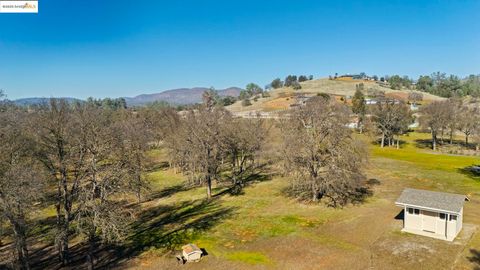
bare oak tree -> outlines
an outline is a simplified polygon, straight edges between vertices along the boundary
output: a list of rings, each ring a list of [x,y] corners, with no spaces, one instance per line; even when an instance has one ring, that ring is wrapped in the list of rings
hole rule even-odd
[[[247,119],[237,118],[226,123],[224,129],[222,142],[223,142],[227,157],[229,161],[233,184],[243,186],[244,182],[245,173],[254,168],[255,164],[255,158],[257,157],[265,142],[268,130],[265,122],[261,119],[251,118]]]
[[[437,101],[423,107],[421,111],[422,114],[419,120],[421,128],[429,129],[431,134],[432,140],[432,149],[435,150],[437,149],[438,137],[439,134],[445,126],[446,121],[449,115],[449,109],[445,106],[446,102],[444,101]]]
[[[191,179],[198,180],[201,184],[205,184],[207,188],[207,198],[211,199],[212,193],[212,181],[218,178],[218,174],[223,160],[225,151],[222,140],[222,133],[226,122],[230,121],[231,117],[227,111],[216,107],[202,107],[198,110],[188,112],[173,136],[176,138],[168,140],[168,146],[172,161],[180,167],[182,171],[188,174]]]
[[[28,269],[30,268],[27,244],[27,230],[28,232],[27,218],[33,206],[42,194],[43,184],[42,180],[41,169],[38,165],[33,157],[33,146],[32,141],[26,133],[26,127],[24,123],[24,118],[26,114],[15,108],[0,108],[0,137],[2,141],[0,145],[0,217],[5,218],[9,222],[13,232],[14,246],[15,269]]]
[[[96,244],[99,239],[105,242],[110,242],[122,240],[126,234],[128,217],[119,204],[118,196],[129,191],[129,181],[134,180],[130,175],[134,175],[125,161],[132,157],[128,153],[126,159],[124,156],[124,130],[114,123],[113,111],[99,109],[88,105],[79,105],[74,111],[74,117],[80,128],[80,133],[85,151],[83,171],[84,177],[79,186],[77,203],[78,207],[75,217],[77,231],[86,238],[89,245],[87,258],[89,269],[93,269],[95,264],[94,252],[96,248]]]
[[[31,126],[36,136],[37,151],[37,155],[39,159],[43,164],[50,175],[50,178],[56,186],[56,201],[55,205],[56,213],[56,244],[58,253],[62,264],[66,265],[69,260],[69,249],[70,225],[74,217],[75,207],[74,203],[78,195],[79,187],[84,175],[83,165],[84,166],[86,150],[83,146],[83,139],[80,135],[79,125],[75,123],[72,117],[72,107],[66,101],[62,100],[51,99],[49,104],[40,108],[31,122]]]
[[[454,134],[457,131],[461,116],[460,111],[462,107],[462,103],[461,100],[455,98],[451,98],[443,102],[444,107],[443,110],[445,110],[444,114],[444,124],[441,131],[442,135],[442,142],[443,140],[443,135],[446,131],[449,136],[449,144],[453,144],[453,140]]]
[[[415,106],[417,105],[417,103],[423,100],[423,94],[418,92],[410,91],[408,95],[408,101]]]
[[[395,136],[397,136],[396,143],[398,149],[399,146],[399,140],[398,136],[402,134],[408,130],[408,126],[412,121],[411,113],[407,105],[399,101],[393,100],[383,100],[374,105],[371,109],[371,117],[377,128],[381,134],[381,147],[383,148],[386,144],[392,147],[395,143]]]
[[[282,120],[281,125],[283,140],[283,152],[286,169],[296,180],[292,188],[295,194],[300,197],[309,196],[313,202],[326,197],[330,199],[330,203],[336,206],[344,204],[357,195],[358,189],[363,178],[362,167],[366,154],[360,143],[352,137],[352,133],[346,126],[349,121],[349,112],[348,108],[333,101],[322,97],[318,97],[292,112],[291,117]]]
[[[465,105],[460,108],[459,113],[460,117],[458,117],[458,121],[457,124],[458,130],[462,132],[465,136],[465,146],[468,150],[469,142],[469,137],[473,135],[477,127],[479,119],[478,114],[479,113],[478,108],[474,107],[470,107],[466,105]]]
[[[133,113],[127,110],[125,110],[117,113],[119,118],[116,124],[117,128],[122,132],[122,144],[118,145],[122,149],[125,166],[128,172],[124,177],[130,177],[129,181],[128,181],[130,189],[136,194],[137,200],[140,204],[142,197],[142,193],[150,190],[150,185],[148,180],[145,175],[146,170],[149,167],[150,161],[146,153],[149,149],[149,143],[154,140],[154,128],[150,125],[145,116],[142,112],[138,113]]]

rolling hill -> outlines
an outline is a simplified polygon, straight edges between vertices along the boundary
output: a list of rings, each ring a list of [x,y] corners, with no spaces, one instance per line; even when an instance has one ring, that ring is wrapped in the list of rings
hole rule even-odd
[[[246,107],[242,106],[240,101],[227,107],[232,112],[264,111],[264,112],[288,109],[295,101],[292,97],[295,93],[300,93],[308,96],[312,96],[321,93],[325,93],[338,96],[353,96],[356,90],[356,85],[360,83],[364,84],[365,93],[376,91],[383,91],[388,96],[389,96],[401,99],[406,99],[410,90],[394,90],[380,85],[372,81],[350,80],[352,81],[338,80],[330,80],[327,78],[312,80],[300,83],[302,87],[300,90],[294,90],[289,87],[283,87],[269,91],[270,97],[264,98],[259,98],[257,101],[251,100],[252,105]],[[427,93],[422,92],[425,103],[437,100],[442,100],[443,98]]]

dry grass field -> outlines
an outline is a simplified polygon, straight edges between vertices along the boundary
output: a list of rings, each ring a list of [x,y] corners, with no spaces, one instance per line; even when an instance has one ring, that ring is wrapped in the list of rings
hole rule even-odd
[[[413,269],[471,269],[480,266],[480,235],[476,232],[480,221],[480,183],[478,177],[465,173],[464,168],[477,163],[479,158],[438,154],[419,146],[429,135],[413,133],[403,138],[405,145],[399,150],[370,145],[371,156],[367,171],[369,185],[374,194],[363,203],[339,209],[333,209],[321,204],[303,204],[285,196],[283,189],[288,186],[288,179],[273,175],[265,175],[246,188],[242,195],[230,195],[219,185],[215,190],[215,199],[206,203],[203,188],[186,189],[182,187],[182,177],[165,168],[152,172],[150,176],[155,185],[153,198],[142,205],[144,216],[138,215],[137,234],[130,238],[131,244],[142,246],[142,251],[120,265],[120,269],[173,269],[178,267],[174,255],[183,243],[194,242],[209,253],[199,262],[185,265],[183,269]],[[397,216],[402,211],[393,203],[405,187],[409,187],[468,194],[471,200],[465,205],[464,229],[454,242],[447,242],[399,232],[402,222]],[[162,161],[162,154],[157,152],[158,159]]]
[[[318,93],[325,93],[340,96],[353,96],[356,90],[356,84],[363,82],[366,92],[373,91],[384,91],[387,96],[403,99],[407,99],[409,90],[394,90],[381,86],[374,82],[370,81],[348,80],[340,80],[319,79],[315,80],[307,81],[301,83],[302,89],[296,91],[291,88],[283,88],[275,89],[270,91],[270,97],[266,98],[260,98],[255,103],[252,99],[252,106],[242,106],[240,101],[226,108],[233,112],[252,111],[266,111],[279,110],[289,108],[289,105],[293,103],[293,100],[286,100],[286,96],[291,96],[295,94],[315,95]],[[443,98],[426,93],[422,93],[424,97],[424,102],[428,103],[436,100],[440,100]]]

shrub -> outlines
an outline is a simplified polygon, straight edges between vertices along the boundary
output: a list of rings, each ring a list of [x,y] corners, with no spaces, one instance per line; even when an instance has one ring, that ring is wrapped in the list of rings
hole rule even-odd
[[[248,106],[252,105],[252,104],[248,98],[247,99],[243,99],[242,102],[242,106]]]

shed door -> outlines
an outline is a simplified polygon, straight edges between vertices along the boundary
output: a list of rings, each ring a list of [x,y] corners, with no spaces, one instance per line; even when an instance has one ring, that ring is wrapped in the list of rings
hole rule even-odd
[[[438,217],[438,214],[434,212],[428,211],[422,211],[422,228],[424,231],[433,232],[435,233],[436,225],[436,221]]]

